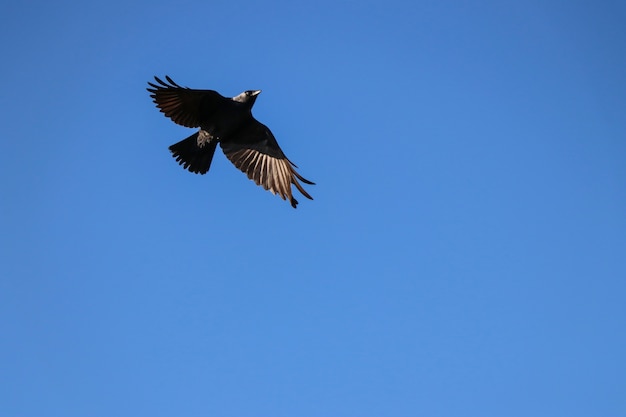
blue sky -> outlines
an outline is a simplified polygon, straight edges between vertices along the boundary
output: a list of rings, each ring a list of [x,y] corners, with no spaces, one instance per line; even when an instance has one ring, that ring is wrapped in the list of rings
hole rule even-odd
[[[621,2],[543,1],[231,2],[113,2],[6,2],[0,7],[1,119],[0,403],[1,415],[30,417],[115,416],[626,416],[626,86],[626,6]],[[192,175],[175,164],[166,147],[193,133],[160,115],[145,90],[147,80],[167,74],[183,86],[214,89],[229,97],[248,89],[263,89],[252,113],[274,132],[284,151],[316,185],[307,188],[316,200],[301,199],[297,210],[253,184],[218,151],[207,176]]]

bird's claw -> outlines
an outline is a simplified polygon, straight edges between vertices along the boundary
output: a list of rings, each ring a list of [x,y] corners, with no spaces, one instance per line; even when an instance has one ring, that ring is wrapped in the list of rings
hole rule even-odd
[[[199,132],[197,139],[197,147],[202,148],[213,139],[213,136],[207,131],[201,129]]]

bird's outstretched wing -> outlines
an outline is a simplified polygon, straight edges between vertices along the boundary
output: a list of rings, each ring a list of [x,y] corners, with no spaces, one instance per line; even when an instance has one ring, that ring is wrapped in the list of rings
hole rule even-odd
[[[283,200],[288,199],[294,209],[299,202],[293,197],[291,187],[292,183],[307,199],[313,199],[304,189],[298,180],[304,183],[313,185],[314,183],[304,178],[295,171],[296,166],[283,153],[270,130],[264,125],[252,118],[251,122],[247,124],[226,140],[222,138],[220,145],[228,159],[258,185],[271,192],[280,196]]]
[[[227,104],[229,100],[213,90],[206,90],[190,89],[186,87],[182,87],[175,83],[170,77],[166,76],[166,83],[155,76],[156,84],[148,83],[151,88],[146,88],[150,92],[153,100],[162,113],[176,123],[186,127],[199,127],[211,124],[211,117],[220,105]]]

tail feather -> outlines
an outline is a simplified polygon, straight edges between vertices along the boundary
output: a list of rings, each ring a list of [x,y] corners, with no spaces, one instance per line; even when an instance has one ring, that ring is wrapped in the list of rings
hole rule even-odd
[[[202,147],[199,147],[197,139],[199,132],[197,132],[187,138],[177,143],[170,146],[169,149],[172,153],[172,155],[181,166],[193,173],[203,174],[208,173],[218,140],[211,140]]]

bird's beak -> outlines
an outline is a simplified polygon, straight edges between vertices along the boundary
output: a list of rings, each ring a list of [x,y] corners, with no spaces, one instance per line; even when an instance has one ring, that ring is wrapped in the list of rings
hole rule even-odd
[[[253,91],[251,94],[252,96],[256,96],[261,93],[262,90],[255,90],[257,91]]]

